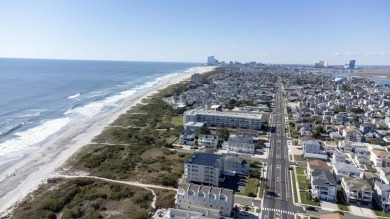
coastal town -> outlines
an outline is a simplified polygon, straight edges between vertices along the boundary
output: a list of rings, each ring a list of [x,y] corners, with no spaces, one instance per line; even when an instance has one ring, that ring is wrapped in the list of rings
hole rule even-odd
[[[390,155],[387,146],[390,141],[390,132],[389,87],[366,79],[332,74],[328,69],[256,66],[241,66],[210,77],[206,80],[200,75],[193,75],[190,84],[196,84],[196,87],[166,99],[174,108],[186,108],[183,114],[183,130],[175,146],[189,150],[196,150],[184,164],[184,182],[179,185],[176,202],[176,209],[168,209],[167,218],[189,218],[188,215],[201,215],[212,218],[223,217],[246,218],[250,216],[265,218],[343,218],[371,218],[387,216],[390,208],[389,195]],[[283,184],[292,185],[279,193],[275,181],[283,181],[272,169],[281,167],[268,159],[275,153],[279,159],[285,159]],[[230,194],[222,198],[216,198],[214,188],[222,188]],[[275,121],[280,112],[275,112],[279,100],[283,102],[282,119]],[[275,199],[289,202],[285,208],[272,205]],[[241,202],[242,196],[254,197],[249,206]],[[274,151],[276,147],[284,150],[286,157],[281,156]],[[285,137],[274,136],[276,132],[285,132]],[[282,124],[286,128],[279,130],[276,124]],[[278,101],[276,89],[282,90]],[[255,200],[260,200],[260,206],[256,206]],[[225,130],[229,134],[224,136],[221,130]],[[278,138],[277,143],[273,144],[273,138]],[[282,82],[278,87],[278,77]],[[227,198],[229,204],[226,212]]]
[[[50,198],[34,210],[32,198],[22,202],[15,209],[14,216],[21,217],[32,210],[40,212],[37,218],[51,218],[59,214],[74,218],[87,214],[90,210],[75,209],[69,205],[89,206],[83,200],[92,200],[97,205],[91,210],[100,218],[120,217],[127,207],[126,199],[143,210],[135,214],[133,218],[268,218],[365,218],[388,217],[390,208],[390,152],[388,148],[390,141],[390,99],[389,86],[330,69],[307,66],[282,66],[251,63],[245,64],[237,63],[232,66],[215,67],[211,72],[192,74],[190,78],[161,91],[142,105],[138,105],[109,126],[55,176],[47,179],[47,188],[43,194]],[[85,190],[82,196],[72,193],[66,201],[59,203],[55,201],[58,197],[49,192],[57,189],[60,194],[75,190],[74,185],[78,188],[87,185],[91,190]],[[105,196],[92,187],[106,187],[105,183],[116,183],[123,187],[111,187],[111,194]],[[107,202],[122,201],[116,211],[106,211]],[[126,190],[123,186],[132,186],[131,191]],[[137,187],[144,190],[138,195]]]

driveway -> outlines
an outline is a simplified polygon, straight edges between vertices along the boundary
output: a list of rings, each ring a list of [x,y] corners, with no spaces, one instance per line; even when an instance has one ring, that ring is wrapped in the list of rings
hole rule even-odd
[[[369,218],[376,218],[375,214],[373,212],[370,208],[366,207],[360,207],[352,205],[350,205],[349,208],[350,208],[350,212],[352,212],[352,214],[359,215]]]
[[[321,199],[321,208],[325,210],[332,211],[337,211],[338,209],[338,207],[336,203],[331,202],[327,201],[322,201]]]

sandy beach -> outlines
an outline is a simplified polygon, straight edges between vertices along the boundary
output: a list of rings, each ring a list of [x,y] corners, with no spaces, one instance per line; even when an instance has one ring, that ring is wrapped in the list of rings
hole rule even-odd
[[[152,90],[141,95],[136,95],[126,100],[109,112],[92,118],[84,123],[76,125],[65,132],[56,136],[52,136],[50,140],[41,145],[38,149],[16,163],[10,166],[0,174],[0,216],[4,215],[11,210],[13,205],[25,197],[29,193],[35,190],[40,183],[45,183],[47,178],[57,175],[56,169],[60,167],[67,159],[83,146],[88,144],[96,136],[101,133],[104,128],[116,120],[119,116],[127,111],[133,106],[141,102],[143,98],[150,96],[159,90],[173,84],[178,83],[188,78],[195,73],[204,73],[210,71],[216,67],[195,67],[192,71],[182,74],[175,78],[164,79]]]

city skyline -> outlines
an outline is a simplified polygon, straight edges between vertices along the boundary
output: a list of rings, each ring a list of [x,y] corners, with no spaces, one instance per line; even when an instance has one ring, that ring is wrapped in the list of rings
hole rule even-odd
[[[288,4],[284,1],[269,2],[263,1],[235,2],[231,1],[217,2],[197,1],[184,3],[179,1],[164,2],[148,1],[113,2],[108,3],[101,1],[55,1],[42,0],[33,2],[23,1],[6,1],[2,3],[0,23],[1,31],[0,58],[33,58],[99,60],[193,62],[206,63],[207,57],[213,55],[221,61],[255,62],[278,64],[313,64],[321,60],[327,60],[330,65],[343,65],[354,59],[357,65],[390,65],[390,39],[386,36],[390,35],[390,16],[387,12],[390,2],[386,1],[331,1],[323,2],[301,1]]]

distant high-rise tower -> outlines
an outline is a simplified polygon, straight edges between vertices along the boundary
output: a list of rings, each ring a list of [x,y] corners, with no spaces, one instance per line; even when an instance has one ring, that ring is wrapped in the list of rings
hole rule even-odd
[[[355,60],[350,60],[349,65],[349,69],[354,69],[355,67]]]
[[[215,65],[216,64],[216,60],[215,60],[214,56],[209,56],[207,60],[207,65]]]

